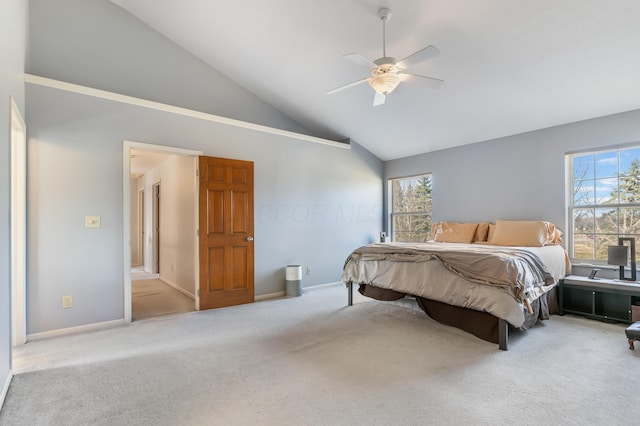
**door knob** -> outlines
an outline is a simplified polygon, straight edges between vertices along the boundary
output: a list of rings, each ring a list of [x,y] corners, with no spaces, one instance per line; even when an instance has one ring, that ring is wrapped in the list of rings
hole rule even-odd
[[[245,239],[249,242],[253,241],[255,239],[251,236],[250,236]]]

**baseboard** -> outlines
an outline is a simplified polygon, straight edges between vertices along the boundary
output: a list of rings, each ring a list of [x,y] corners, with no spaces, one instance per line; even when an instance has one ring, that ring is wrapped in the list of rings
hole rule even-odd
[[[268,300],[280,298],[285,296],[287,292],[283,291],[272,293],[262,295],[258,295],[254,297],[254,301],[258,302]]]
[[[341,282],[330,282],[332,283],[328,283],[311,286],[305,287],[302,289],[305,291],[312,291],[334,286],[343,285],[343,283]]]
[[[87,332],[100,330],[125,325],[126,321],[123,319],[114,320],[80,326],[72,327],[27,335],[27,342],[41,340],[56,337]]]
[[[11,370],[9,370],[7,378],[3,387],[2,392],[0,395],[0,411],[3,405],[13,376],[13,374]]]
[[[286,296],[286,291],[277,292],[261,295],[255,296],[254,301],[261,301],[274,299],[281,298]],[[307,291],[311,291],[318,290],[329,287],[337,286],[343,284],[340,282],[331,282],[333,283],[328,283],[311,286],[305,287],[303,289],[303,293]]]
[[[192,294],[187,291],[176,284],[162,277],[159,277],[159,280],[178,291],[191,299],[195,301],[195,295]]]

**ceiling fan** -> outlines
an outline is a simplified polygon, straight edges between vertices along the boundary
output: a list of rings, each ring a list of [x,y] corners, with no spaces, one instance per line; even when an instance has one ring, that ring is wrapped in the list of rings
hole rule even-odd
[[[378,16],[382,20],[383,28],[383,56],[373,61],[355,53],[343,55],[345,58],[357,64],[365,66],[369,68],[371,72],[371,76],[336,88],[327,92],[327,94],[332,94],[358,85],[367,82],[375,91],[375,95],[373,105],[376,106],[384,104],[387,96],[399,85],[401,81],[409,80],[414,81],[431,88],[439,88],[442,84],[444,80],[425,76],[403,72],[405,69],[422,62],[439,54],[441,52],[434,46],[430,45],[414,53],[399,61],[392,57],[386,57],[386,44],[385,40],[386,32],[386,22],[391,18],[391,11],[387,8],[381,8],[378,12]]]

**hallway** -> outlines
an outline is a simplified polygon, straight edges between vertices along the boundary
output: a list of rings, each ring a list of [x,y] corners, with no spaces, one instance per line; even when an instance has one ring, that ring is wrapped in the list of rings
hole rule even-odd
[[[195,311],[195,304],[194,300],[163,282],[159,279],[158,274],[151,274],[147,273],[140,268],[136,268],[132,270],[132,320],[137,321],[158,316],[165,315],[191,312]]]

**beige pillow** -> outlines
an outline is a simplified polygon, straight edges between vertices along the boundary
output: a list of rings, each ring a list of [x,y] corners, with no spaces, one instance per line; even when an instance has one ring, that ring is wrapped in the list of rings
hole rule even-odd
[[[556,228],[554,224],[553,223],[549,223],[549,229],[547,239],[545,245],[557,245],[561,243],[562,243],[562,238],[563,232]]]
[[[483,222],[478,224],[477,228],[473,237],[472,242],[485,242],[488,240],[488,236],[490,223],[488,222]]]
[[[493,237],[489,240],[489,244],[505,246],[518,246],[539,247],[551,244],[557,244],[561,241],[560,237],[562,233],[556,229],[554,224],[544,221],[509,221],[497,220]]]
[[[438,222],[435,227],[435,241],[440,242],[465,243],[470,244],[476,232],[478,225],[477,223],[464,223]]]
[[[489,225],[487,237],[487,241],[489,244],[492,240],[495,233],[495,225],[491,223]]]

